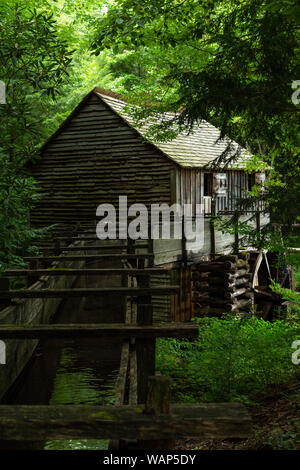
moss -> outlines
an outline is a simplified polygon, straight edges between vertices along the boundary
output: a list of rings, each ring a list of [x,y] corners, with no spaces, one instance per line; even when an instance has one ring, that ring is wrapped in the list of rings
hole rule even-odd
[[[92,414],[88,416],[91,418],[98,418],[103,419],[108,421],[112,421],[114,420],[114,416],[109,413],[105,411],[100,411],[96,413],[92,413]]]

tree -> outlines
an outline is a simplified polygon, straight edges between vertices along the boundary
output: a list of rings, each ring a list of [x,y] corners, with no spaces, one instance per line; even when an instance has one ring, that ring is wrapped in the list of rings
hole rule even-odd
[[[300,166],[299,153],[299,108],[292,101],[292,84],[300,75],[298,58],[299,44],[298,40],[300,8],[296,1],[268,0],[213,1],[179,0],[168,1],[162,0],[116,0],[108,10],[106,17],[99,21],[98,35],[94,42],[95,51],[113,47],[115,52],[138,51],[144,47],[154,58],[153,51],[160,49],[167,64],[157,71],[161,89],[158,97],[156,86],[151,98],[151,90],[140,88],[138,101],[142,106],[141,117],[145,117],[158,110],[171,109],[177,112],[177,124],[192,127],[195,122],[205,119],[220,128],[223,135],[229,136],[251,151],[255,157],[272,166],[273,171],[263,196],[272,214],[272,220],[290,226],[297,218],[300,206],[299,187]],[[226,164],[226,152],[222,161],[215,162],[220,166]]]
[[[11,2],[7,4],[2,4],[0,8],[2,27],[0,31],[0,76],[6,85],[6,105],[0,106],[1,134],[0,151],[2,156],[6,156],[11,160],[23,161],[32,158],[37,139],[42,133],[43,127],[40,121],[40,117],[35,110],[35,105],[41,95],[45,94],[54,98],[66,75],[68,67],[71,61],[71,55],[66,42],[59,37],[57,25],[53,19],[52,15],[47,13],[45,9],[36,9],[24,2],[20,3]]]
[[[21,262],[20,256],[32,237],[36,236],[39,232],[30,229],[28,225],[28,211],[37,199],[37,188],[32,178],[26,176],[23,170],[24,163],[35,156],[36,149],[44,130],[36,104],[43,95],[54,97],[62,84],[71,60],[71,53],[66,42],[60,38],[58,28],[51,14],[47,13],[46,8],[34,9],[34,2],[19,2],[10,1],[5,4],[1,3],[0,10],[1,25],[0,36],[0,76],[6,87],[6,104],[0,105],[0,122],[1,130],[0,153],[0,202],[2,210],[0,220],[0,268],[11,263]]]

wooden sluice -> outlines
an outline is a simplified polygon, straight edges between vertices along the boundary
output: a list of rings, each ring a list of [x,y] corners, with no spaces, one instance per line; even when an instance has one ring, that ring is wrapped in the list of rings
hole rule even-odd
[[[29,269],[7,270],[6,276],[26,276],[30,279],[35,279],[39,276],[59,276],[66,273],[70,275],[94,274],[96,275],[121,274],[122,286],[108,288],[36,289],[4,290],[0,290],[0,299],[35,298],[104,296],[119,295],[124,309],[124,322],[120,324],[65,324],[31,325],[21,324],[0,326],[0,338],[20,339],[45,338],[119,336],[123,342],[119,373],[117,383],[115,406],[63,405],[0,405],[0,440],[91,439],[110,439],[110,449],[125,448],[165,448],[168,441],[183,438],[240,438],[247,437],[250,431],[251,421],[244,406],[238,403],[170,405],[170,380],[155,375],[155,341],[157,337],[165,337],[198,339],[198,327],[192,323],[176,322],[157,324],[153,322],[153,310],[152,295],[177,297],[180,293],[180,285],[152,286],[150,280],[153,275],[167,270],[154,267],[150,240],[149,245],[149,253],[141,255],[134,252],[139,246],[129,241],[126,247],[126,253],[105,253],[97,255],[77,255],[83,261],[98,260],[112,256],[122,258],[123,268],[69,269],[46,267],[53,259],[63,261],[77,256],[64,255],[26,258],[30,264]],[[34,270],[32,263],[37,263]],[[42,269],[37,265],[44,264]]]

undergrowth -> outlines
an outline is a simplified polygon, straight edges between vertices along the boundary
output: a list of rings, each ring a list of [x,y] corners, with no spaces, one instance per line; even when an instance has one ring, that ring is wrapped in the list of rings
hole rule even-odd
[[[159,339],[157,343],[157,355],[156,360],[157,368],[162,374],[172,378],[172,400],[179,402],[212,402],[239,401],[247,404],[255,402],[255,397],[271,387],[290,381],[299,370],[299,365],[293,364],[291,357],[294,350],[290,347],[294,340],[300,339],[299,316],[296,321],[292,323],[281,320],[277,320],[271,323],[250,315],[241,319],[226,314],[221,318],[201,318],[195,320],[199,327],[199,339],[192,342],[173,339]]]

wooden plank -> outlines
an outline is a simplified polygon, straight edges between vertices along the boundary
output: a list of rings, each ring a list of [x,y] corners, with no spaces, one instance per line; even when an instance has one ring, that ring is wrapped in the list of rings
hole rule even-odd
[[[122,346],[121,357],[119,372],[118,377],[116,383],[116,392],[115,405],[118,406],[125,404],[126,383],[129,364],[129,359],[130,345],[128,340],[123,342]]]
[[[150,258],[154,256],[153,254],[137,254],[115,253],[110,254],[106,253],[105,254],[89,255],[65,255],[55,256],[41,256],[23,257],[24,261],[29,262],[35,260],[45,262],[50,261],[48,262],[59,261],[68,261],[85,260],[90,261],[95,260],[99,260],[105,258],[131,259],[146,259]]]
[[[156,287],[143,288],[133,287],[115,287],[93,288],[82,288],[60,289],[49,289],[41,290],[25,289],[5,291],[0,291],[0,299],[23,298],[54,298],[58,297],[62,298],[77,297],[81,297],[89,295],[95,296],[112,295],[144,296],[155,295],[168,295],[171,293],[175,293],[179,292],[179,286],[158,286]]]
[[[128,404],[131,405],[135,405],[138,403],[137,370],[137,355],[136,350],[135,343],[135,339],[132,338],[131,340],[134,344],[131,344],[130,353],[130,361],[129,382],[129,389]]]
[[[5,276],[22,276],[26,275],[38,277],[48,275],[52,276],[56,275],[120,275],[125,274],[133,276],[141,274],[148,276],[152,274],[162,274],[168,271],[167,269],[163,268],[146,268],[142,269],[134,268],[97,268],[93,269],[85,268],[78,269],[68,268],[63,268],[59,268],[37,269],[10,269],[5,271]],[[6,287],[7,290],[7,284]]]
[[[210,250],[212,258],[213,259],[215,258],[216,250],[216,238],[214,222],[214,218],[216,214],[216,204],[215,199],[212,199],[211,202],[211,216],[209,220],[210,234]]]
[[[155,416],[144,413],[144,406],[102,406],[80,405],[0,405],[0,435],[2,440],[55,440],[78,439],[154,439],[158,436],[162,439],[209,438],[246,438],[250,434],[251,420],[244,406],[238,403],[220,403],[216,404],[186,405],[170,405],[170,415],[163,415]]]
[[[39,251],[44,252],[57,249],[60,251],[64,252],[79,251],[90,251],[94,250],[95,251],[103,249],[103,250],[118,249],[126,249],[126,245],[118,244],[120,245],[106,245],[84,246],[75,246],[61,247],[57,248],[54,246],[46,246],[39,248]],[[148,244],[145,244],[137,246],[137,248],[141,249],[143,248],[144,249],[148,247]]]
[[[6,339],[10,338],[17,339],[53,338],[78,337],[98,337],[110,335],[122,337],[141,337],[145,338],[166,337],[179,337],[198,338],[198,327],[191,323],[175,323],[144,326],[145,325],[127,324],[122,323],[120,324],[62,324],[40,325],[0,325],[0,339]]]
[[[145,338],[140,336],[141,337],[136,337],[136,353],[137,375],[137,399],[138,403],[142,403],[145,401],[147,394],[148,379],[151,375],[155,374],[155,356],[156,342],[154,336]],[[152,328],[143,325],[141,328]]]

